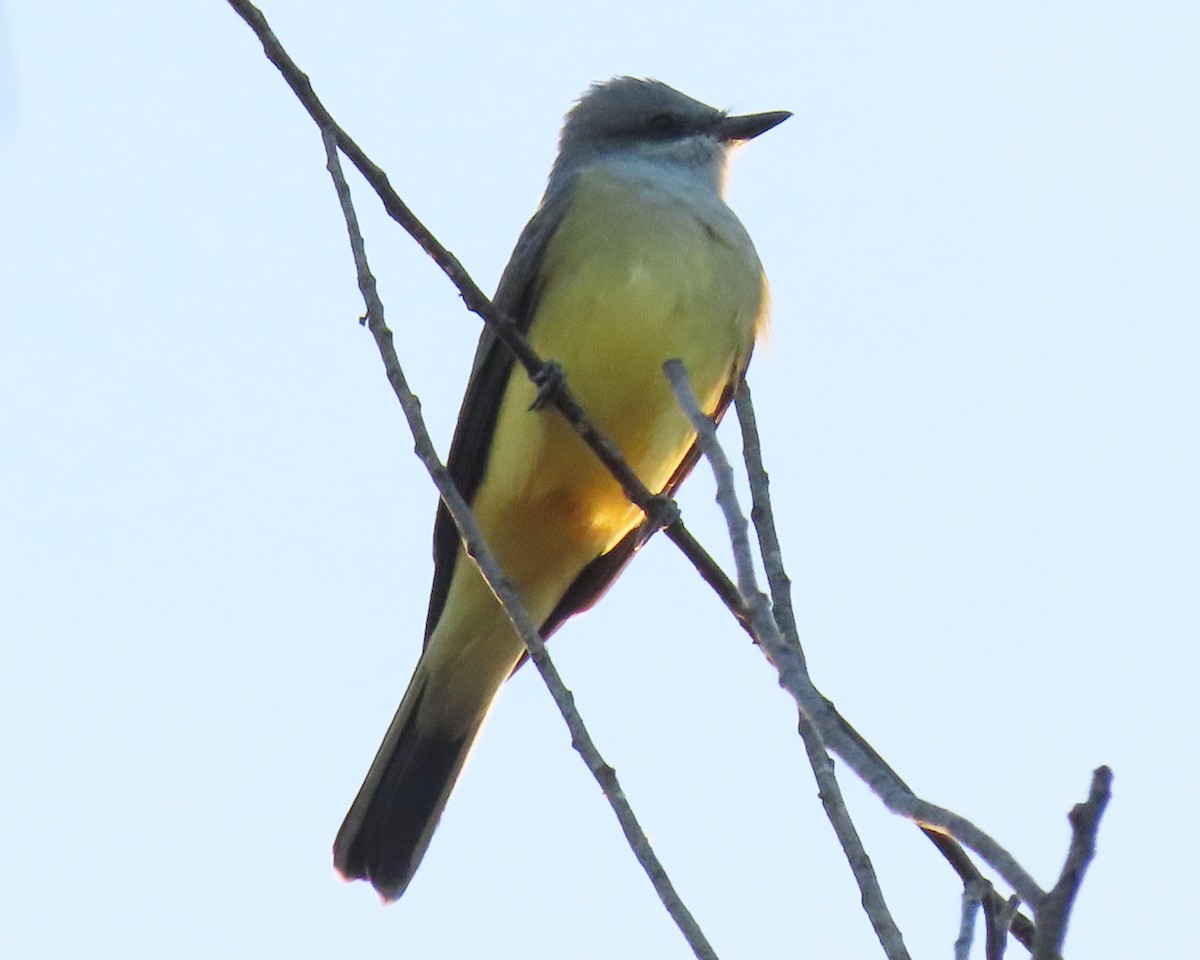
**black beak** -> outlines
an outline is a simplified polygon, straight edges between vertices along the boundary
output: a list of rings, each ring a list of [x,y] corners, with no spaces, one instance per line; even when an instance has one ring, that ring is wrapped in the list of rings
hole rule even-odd
[[[738,116],[723,116],[716,123],[714,133],[721,142],[742,142],[750,140],[770,130],[792,116],[791,111],[772,111],[757,114]]]

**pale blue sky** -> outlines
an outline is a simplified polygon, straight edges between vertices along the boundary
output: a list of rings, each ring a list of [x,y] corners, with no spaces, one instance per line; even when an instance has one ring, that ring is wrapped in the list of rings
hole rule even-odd
[[[263,9],[331,109],[431,227],[490,290],[545,181],[562,112],[591,81],[623,72],[658,77],[708,102],[742,111],[791,108],[796,118],[748,147],[733,165],[731,201],[756,241],[773,284],[774,332],[751,372],[806,648],[817,682],[918,791],[988,828],[1049,885],[1067,846],[1066,814],[1100,762],[1116,770],[1115,795],[1073,923],[1068,957],[1192,956],[1200,949],[1189,894],[1195,863],[1197,613],[1200,193],[1200,9],[1193,3],[846,4],[579,2],[446,5],[278,0]],[[410,892],[387,910],[367,887],[336,882],[328,849],[409,676],[424,623],[434,502],[369,338],[318,134],[239,18],[221,0],[64,6],[27,0],[2,7],[0,245],[0,847],[0,955],[25,958],[426,956],[686,958],[690,953],[656,902],[536,675],[523,670],[504,693]],[[551,650],[678,886],[722,957],[880,955],[816,798],[788,704],[762,660],[667,542],[652,544],[599,608],[564,628]],[[444,451],[479,328],[447,282],[354,181],[367,244],[405,363]],[[926,842],[844,777],[847,794],[914,957],[951,956],[959,886]],[[726,557],[708,478],[698,472],[682,500],[688,525]]]

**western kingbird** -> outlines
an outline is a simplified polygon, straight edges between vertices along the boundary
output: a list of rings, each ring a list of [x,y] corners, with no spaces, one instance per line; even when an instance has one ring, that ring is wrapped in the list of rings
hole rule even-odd
[[[775,127],[791,114],[783,111],[732,117],[656,81],[622,77],[592,86],[566,116],[557,156],[540,207],[523,232],[499,283],[494,306],[517,321],[540,356],[558,362],[588,416],[613,440],[650,491],[672,493],[697,461],[696,434],[675,401],[661,366],[671,357],[683,360],[702,410],[720,418],[744,372],[767,311],[767,284],[754,245],[722,195],[730,147]],[[448,472],[474,511],[487,543],[545,637],[598,599],[652,532],[644,516],[556,410],[535,405],[537,389],[489,328],[484,328],[449,453]],[[464,549],[444,505],[440,505],[434,528],[434,572],[423,651],[405,695],[334,843],[334,865],[346,879],[368,879],[387,902],[401,897],[417,868],[469,751],[500,686],[524,660],[527,651]]]

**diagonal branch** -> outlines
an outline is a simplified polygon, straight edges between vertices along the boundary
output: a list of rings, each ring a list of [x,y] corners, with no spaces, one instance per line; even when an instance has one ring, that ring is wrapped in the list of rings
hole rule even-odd
[[[889,960],[910,960],[903,938],[890,913],[872,864],[846,808],[835,774],[834,765],[825,748],[820,731],[802,709],[799,716],[799,728],[819,789],[819,795],[828,818],[842,847],[860,890],[862,905]],[[744,597],[750,598],[757,628],[763,612],[766,605],[755,584],[747,526],[737,505],[733,469],[715,437],[715,424],[700,410],[685,368],[680,360],[670,360],[663,367],[681,407],[697,431],[700,448],[711,464],[718,488],[717,497],[724,510],[730,537],[737,560],[738,581]],[[783,616],[790,618],[790,605]]]
[[[818,785],[822,805],[840,843],[860,890],[861,902],[888,960],[908,960],[909,955],[901,933],[890,913],[872,864],[846,806],[836,776],[834,765],[815,726],[800,712],[799,731]]]
[[[340,163],[334,131],[323,130],[327,163],[347,225],[359,286],[367,308],[367,325],[377,344],[389,379],[414,436],[416,452],[432,478],[460,534],[466,550],[503,606],[504,612],[520,636],[571,732],[572,744],[588,766],[615,813],[628,842],[668,912],[700,960],[716,960],[716,954],[674,888],[628,802],[615,771],[601,756],[575,707],[573,696],[562,680],[548,654],[544,642],[516,592],[491,553],[470,508],[459,493],[434,448],[421,414],[419,401],[409,387],[394,349],[392,333],[385,323],[384,312],[365,254],[365,247]]]
[[[227,0],[236,12],[246,21],[261,42],[266,56],[277,68],[317,125],[335,137],[337,145],[377,193],[387,213],[410,234],[455,285],[469,310],[484,320],[511,351],[533,382],[559,383],[552,368],[536,353],[511,318],[499,313],[452,253],[437,240],[391,187],[388,177],[339,126],[315,94],[310,81],[282,47],[259,10],[246,0]],[[560,384],[546,396],[621,485],[627,497],[655,522],[667,521],[662,528],[669,539],[674,542],[747,631],[748,617],[735,586],[684,525],[674,504],[654,495],[638,478],[616,446],[592,424],[565,384]]]
[[[779,681],[818,730],[827,747],[837,754],[876,794],[889,809],[932,830],[945,833],[976,852],[997,871],[1024,902],[1039,905],[1046,894],[1020,863],[997,841],[961,815],[918,798],[890,768],[874,761],[875,753],[856,736],[849,735],[831,704],[812,683],[795,637],[783,638],[769,608],[766,596],[759,591],[746,529],[747,523],[730,486],[727,496],[719,501],[726,516],[738,573],[738,583],[749,609],[756,638],[779,673]],[[691,418],[705,453],[711,457],[719,450],[712,422],[701,414]],[[692,398],[689,412],[699,413]],[[691,393],[676,387],[676,394]]]
[[[743,380],[735,399],[752,502],[752,515],[772,599],[772,610],[782,636],[795,650],[796,655],[803,665],[804,656],[791,602],[791,581],[783,565],[782,550],[778,537],[769,492],[769,478],[764,466],[761,444],[749,384]],[[922,830],[958,874],[966,889],[985,890],[983,903],[990,917],[1006,913],[1007,902],[994,890],[959,844],[944,833],[922,826]],[[907,785],[865,739],[837,712],[832,703],[826,700],[827,707],[844,734],[855,741],[870,758],[907,790]],[[1029,949],[1033,947],[1034,923],[1023,914],[1009,910],[1012,915],[1012,931],[1017,940]],[[987,929],[989,944],[995,940],[996,925],[989,922]]]
[[[1085,873],[1095,853],[1095,841],[1100,822],[1111,796],[1112,772],[1107,766],[1101,766],[1094,771],[1088,800],[1074,807],[1069,816],[1072,829],[1072,838],[1066,860],[1058,881],[1036,911],[1037,931],[1032,960],[1052,960],[1061,949],[1070,913]]]
[[[962,895],[959,932],[954,945],[954,960],[969,960],[976,922],[982,899],[986,892],[986,883],[965,883]]]

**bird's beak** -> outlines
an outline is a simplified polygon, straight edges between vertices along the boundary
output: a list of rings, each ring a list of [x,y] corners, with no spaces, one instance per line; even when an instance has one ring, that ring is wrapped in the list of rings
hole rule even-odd
[[[773,111],[756,114],[739,116],[723,116],[717,123],[714,130],[716,137],[723,142],[741,142],[750,140],[770,130],[792,116],[791,111]]]

